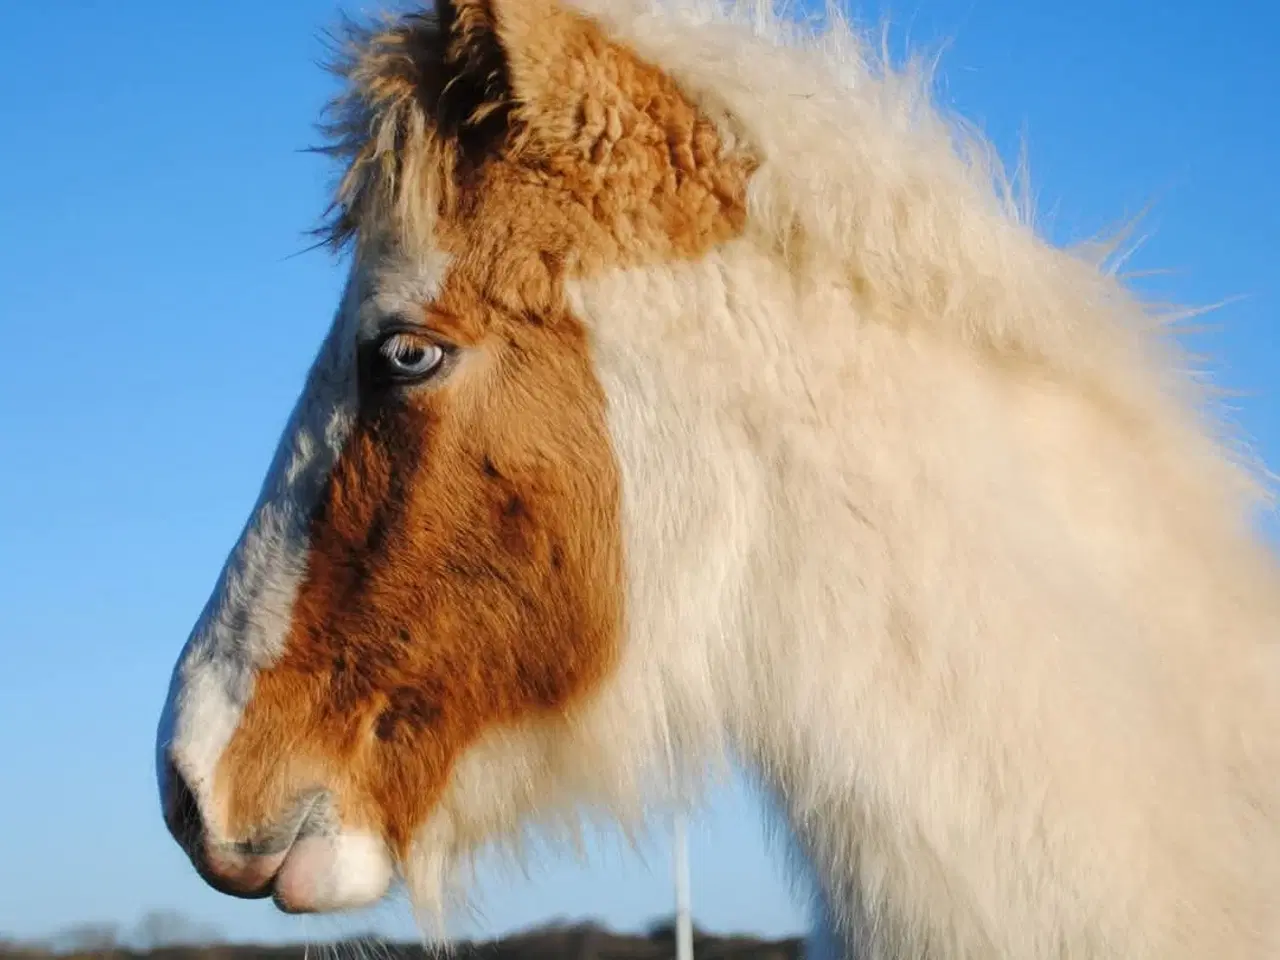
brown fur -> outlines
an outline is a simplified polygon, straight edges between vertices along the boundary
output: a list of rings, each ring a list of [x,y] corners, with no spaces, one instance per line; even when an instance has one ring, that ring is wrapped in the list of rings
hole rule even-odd
[[[313,522],[309,569],[295,604],[292,628],[282,661],[260,674],[254,695],[221,764],[234,830],[250,830],[315,783],[333,787],[347,823],[381,830],[401,855],[443,784],[458,753],[489,726],[560,711],[602,675],[612,661],[621,617],[618,483],[604,426],[603,400],[586,360],[583,330],[567,316],[540,325],[481,302],[459,277],[451,280],[441,304],[464,300],[468,311],[482,316],[483,338],[467,346],[475,353],[441,386],[405,399],[391,392],[364,397],[357,424]]]
[[[492,726],[555,718],[594,688],[613,665],[624,617],[618,471],[609,445],[603,394],[593,374],[585,330],[565,308],[565,277],[655,258],[694,257],[742,230],[750,158],[723,151],[716,131],[664,74],[603,36],[595,25],[544,0],[459,0],[434,19],[416,16],[366,40],[351,65],[346,136],[334,149],[349,159],[332,238],[358,237],[359,256],[381,248],[443,247],[454,259],[437,302],[422,305],[424,331],[460,347],[460,363],[436,385],[401,393],[361,383],[360,416],[312,523],[310,557],[283,657],[259,675],[254,695],[220,763],[218,778],[232,834],[245,835],[278,817],[299,792],[319,784],[333,789],[346,825],[379,831],[402,858],[462,751]]]
[[[618,264],[664,257],[692,257],[739,233],[745,224],[745,183],[757,164],[749,152],[723,149],[719,133],[663,72],[605,36],[593,22],[548,0],[453,0],[433,16],[418,14],[383,32],[352,36],[357,49],[339,68],[349,83],[346,94],[334,103],[329,151],[346,165],[326,234],[333,243],[381,241],[389,232],[394,243],[409,247],[459,247],[457,225],[475,222],[477,202],[496,212],[486,246],[509,250],[514,259],[530,252],[567,259],[570,271],[594,271]]]

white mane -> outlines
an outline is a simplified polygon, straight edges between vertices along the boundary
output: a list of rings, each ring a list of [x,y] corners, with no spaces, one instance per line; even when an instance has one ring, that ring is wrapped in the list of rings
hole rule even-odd
[[[1049,376],[1068,378],[1147,424],[1182,424],[1187,408],[1201,408],[1210,395],[1192,375],[1189,360],[1168,334],[1171,322],[1198,311],[1164,315],[1146,309],[1106,266],[1121,239],[1063,251],[1036,235],[1025,173],[1011,181],[993,147],[962,118],[946,115],[932,102],[930,65],[916,59],[897,70],[852,27],[834,0],[820,23],[802,22],[769,0],[571,0],[682,83],[731,138],[744,136],[767,160],[751,183],[751,223],[791,259],[838,263],[866,315],[902,325],[928,323],[931,331],[985,348],[1008,361],[1037,365]],[[1231,449],[1206,450],[1199,435],[1182,437],[1203,455],[1253,464],[1231,436]],[[1221,480],[1249,497],[1265,495],[1258,478],[1230,470]],[[1225,425],[1199,422],[1217,435]]]

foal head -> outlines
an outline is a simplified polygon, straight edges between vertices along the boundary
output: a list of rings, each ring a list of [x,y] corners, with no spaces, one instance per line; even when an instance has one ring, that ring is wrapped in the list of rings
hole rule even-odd
[[[665,74],[604,34],[596,22],[547,0],[441,0],[436,10],[404,17],[374,32],[354,33],[330,150],[345,162],[331,238],[354,251],[348,285],[252,513],[175,670],[158,740],[159,779],[168,824],[211,885],[239,896],[273,896],[283,909],[313,912],[377,900],[398,872],[423,889],[445,875],[451,860],[550,806],[549,795],[570,785],[580,800],[593,776],[582,715],[602,700],[617,699],[627,590],[621,484],[614,438],[589,331],[571,307],[573,284],[621,268],[692,260],[741,232],[751,163]]]

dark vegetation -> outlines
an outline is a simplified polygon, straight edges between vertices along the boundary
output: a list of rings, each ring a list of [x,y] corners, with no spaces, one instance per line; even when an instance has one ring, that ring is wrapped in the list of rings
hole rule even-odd
[[[83,925],[42,943],[21,943],[0,939],[0,960],[262,960],[308,960],[322,956],[328,960],[435,960],[439,956],[417,944],[364,940],[326,945],[322,950],[302,944],[268,945],[221,943],[215,930],[193,926],[177,914],[157,913],[148,916],[129,937],[125,938],[111,925]],[[547,926],[492,941],[455,943],[448,960],[673,960],[675,953],[674,926],[667,920],[652,926],[646,934],[619,934],[593,924]],[[799,939],[767,940],[750,937],[713,935],[694,929],[694,960],[803,960],[803,945]]]

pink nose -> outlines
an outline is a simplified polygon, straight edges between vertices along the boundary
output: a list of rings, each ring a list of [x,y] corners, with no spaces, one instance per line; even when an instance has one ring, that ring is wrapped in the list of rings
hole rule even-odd
[[[209,840],[198,802],[181,772],[172,762],[167,761],[163,776],[163,806],[166,825],[204,880],[221,893],[247,899],[263,898],[272,895],[273,881],[285,858],[287,850],[269,853],[247,850],[236,844],[215,844]]]

